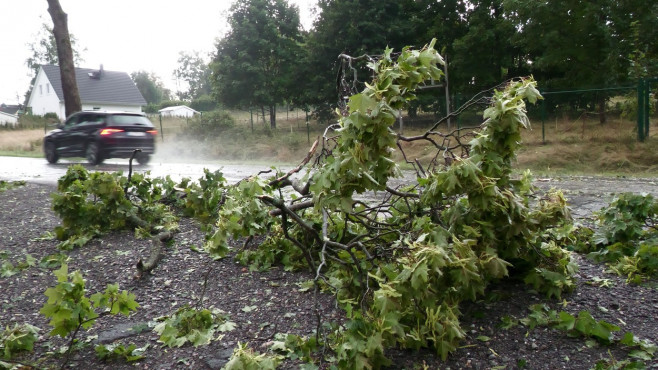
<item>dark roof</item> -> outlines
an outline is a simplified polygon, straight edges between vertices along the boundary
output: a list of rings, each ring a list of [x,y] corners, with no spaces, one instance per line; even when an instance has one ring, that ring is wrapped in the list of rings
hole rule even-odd
[[[80,98],[82,103],[106,103],[136,105],[142,106],[148,105],[133,81],[128,74],[124,72],[109,71],[103,70],[100,74],[98,69],[80,68],[75,68],[76,77]],[[43,70],[51,84],[60,101],[64,101],[64,96],[61,83],[61,76],[59,66],[53,65],[42,65]]]
[[[12,105],[0,104],[0,112],[9,113],[7,114],[12,114],[16,115],[21,109],[22,111],[22,106],[20,105]]]

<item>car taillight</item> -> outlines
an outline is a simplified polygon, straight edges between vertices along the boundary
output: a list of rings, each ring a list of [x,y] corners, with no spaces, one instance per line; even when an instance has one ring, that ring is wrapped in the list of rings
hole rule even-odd
[[[118,129],[103,129],[100,133],[101,136],[105,136],[110,135],[121,132],[125,131],[124,130]]]
[[[157,132],[158,134],[157,130],[148,130],[147,133],[154,135],[152,136],[157,136]]]

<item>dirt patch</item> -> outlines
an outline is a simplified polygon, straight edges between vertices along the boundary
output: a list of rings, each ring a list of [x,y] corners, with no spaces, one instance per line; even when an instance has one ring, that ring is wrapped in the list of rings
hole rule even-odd
[[[111,233],[69,254],[69,270],[80,270],[86,279],[88,292],[100,291],[109,283],[116,283],[135,294],[141,307],[130,317],[107,317],[100,320],[89,331],[81,333],[80,340],[90,342],[74,353],[70,366],[80,368],[135,368],[122,362],[104,363],[96,359],[92,343],[117,339],[142,347],[149,343],[144,359],[136,364],[138,368],[172,369],[177,368],[210,369],[221,368],[238,342],[247,343],[261,353],[276,332],[311,335],[316,328],[318,314],[326,321],[337,321],[344,317],[330,296],[300,291],[298,284],[313,277],[307,273],[293,273],[274,268],[266,272],[251,272],[230,258],[215,262],[189,247],[203,245],[203,234],[194,221],[182,218],[173,245],[166,250],[166,256],[152,275],[140,280],[134,280],[134,263],[149,254],[149,242],[135,239],[133,234],[127,232]],[[658,293],[652,284],[645,286],[629,286],[622,279],[604,272],[605,268],[576,255],[580,270],[577,276],[577,289],[561,301],[549,300],[528,290],[527,286],[517,282],[505,282],[491,288],[487,296],[462,308],[462,324],[468,335],[460,348],[443,363],[430,351],[392,350],[388,353],[396,368],[417,368],[425,364],[432,368],[474,368],[589,369],[600,359],[626,359],[627,351],[618,346],[587,346],[583,338],[569,338],[564,332],[545,328],[528,331],[523,325],[501,330],[499,325],[503,316],[519,318],[527,316],[531,304],[544,302],[553,308],[575,314],[586,309],[597,319],[614,324],[643,338],[658,342]],[[29,254],[37,260],[58,252],[55,241],[41,237],[60,223],[50,208],[53,186],[30,184],[0,193],[0,249],[15,266]],[[55,352],[66,344],[63,339],[49,337],[47,320],[38,312],[46,300],[43,292],[56,281],[51,269],[35,266],[9,277],[0,278],[0,323],[3,327],[26,322],[41,328],[40,337],[33,353],[20,358],[25,363],[38,363],[40,367],[55,367],[61,359]],[[163,348],[147,324],[159,316],[169,314],[185,304],[220,308],[238,325],[221,339],[202,347]],[[535,183],[542,189],[561,188],[570,200],[573,213],[577,218],[586,218],[607,203],[615,193],[624,191],[658,193],[658,182],[653,179],[635,179],[588,177],[540,179]],[[609,279],[609,288],[592,284],[594,278]],[[281,368],[297,368],[296,364],[285,362]]]

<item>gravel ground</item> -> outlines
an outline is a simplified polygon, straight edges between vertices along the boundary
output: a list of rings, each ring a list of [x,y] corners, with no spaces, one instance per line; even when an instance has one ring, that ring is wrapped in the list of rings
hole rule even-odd
[[[119,362],[104,363],[96,359],[92,345],[86,345],[74,353],[70,362],[71,368],[218,369],[226,362],[236,344],[248,342],[255,349],[263,351],[275,333],[311,334],[317,325],[316,311],[327,321],[340,320],[342,316],[330,296],[321,296],[316,300],[312,292],[301,292],[297,283],[310,279],[308,274],[286,272],[276,267],[265,273],[249,271],[229,258],[212,262],[207,256],[193,251],[190,247],[203,245],[203,234],[193,220],[180,219],[180,230],[172,246],[151,276],[135,280],[134,263],[149,254],[150,242],[136,239],[130,232],[112,233],[70,253],[69,271],[80,270],[86,279],[88,292],[100,291],[109,283],[116,283],[135,294],[141,307],[130,317],[104,317],[79,337],[84,341],[108,343],[118,339],[142,347],[148,344],[144,359],[134,364]],[[468,335],[460,348],[443,363],[430,351],[393,350],[388,353],[396,368],[469,368],[590,369],[600,359],[625,359],[628,351],[620,346],[587,346],[585,339],[568,337],[564,332],[541,327],[530,331],[522,325],[503,330],[499,326],[502,317],[522,318],[530,314],[529,305],[545,302],[554,309],[567,311],[574,314],[587,309],[595,318],[620,326],[623,332],[629,331],[642,338],[658,342],[658,294],[654,282],[641,286],[630,286],[617,276],[606,273],[604,267],[575,255],[580,268],[577,277],[577,289],[561,301],[549,300],[528,291],[527,287],[513,282],[506,282],[492,288],[490,293],[480,301],[464,306],[462,323]],[[50,208],[53,186],[29,183],[23,186],[0,193],[0,253],[16,266],[28,253],[37,260],[57,252],[56,241],[44,240],[42,236],[60,223]],[[52,270],[35,266],[9,277],[0,277],[0,325],[4,327],[26,322],[42,329],[34,352],[18,359],[24,363],[36,364],[40,367],[58,367],[62,357],[52,354],[67,343],[62,339],[49,337],[47,320],[38,313],[45,301],[44,290],[56,283]],[[202,298],[204,307],[214,306],[226,312],[237,326],[221,339],[202,347],[163,348],[157,341],[158,335],[145,328],[147,323],[186,304],[197,305]],[[564,189],[576,217],[585,218],[606,204],[615,193],[625,191],[658,193],[658,183],[652,179],[571,177],[536,180],[541,189],[553,187]],[[608,279],[608,288],[594,283],[595,278]],[[296,368],[297,364],[286,362],[280,368]],[[650,362],[649,367],[658,368],[658,364]]]

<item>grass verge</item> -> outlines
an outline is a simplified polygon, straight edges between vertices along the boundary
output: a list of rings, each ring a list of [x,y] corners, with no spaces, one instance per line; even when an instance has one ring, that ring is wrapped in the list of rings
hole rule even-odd
[[[595,119],[563,119],[549,122],[532,122],[533,128],[523,133],[524,145],[518,155],[516,168],[520,170],[529,169],[537,175],[595,174],[600,175],[638,177],[658,177],[658,135],[653,133],[643,142],[638,142],[635,122],[614,119],[602,125]],[[325,126],[313,122],[308,125],[301,119],[282,119],[275,131],[258,121],[253,127],[250,122],[243,122],[215,137],[205,137],[194,140],[180,138],[179,132],[188,124],[184,119],[171,118],[160,121],[156,118],[153,122],[160,132],[156,150],[160,159],[180,162],[187,161],[195,163],[206,161],[220,161],[228,163],[271,164],[296,164],[303,158],[314,141],[324,133]],[[0,156],[42,157],[43,129],[27,129],[23,130],[0,130]],[[424,162],[434,155],[434,149],[422,142],[414,142],[404,147],[408,158],[417,158]],[[410,136],[423,133],[424,128],[405,128],[405,135]]]

